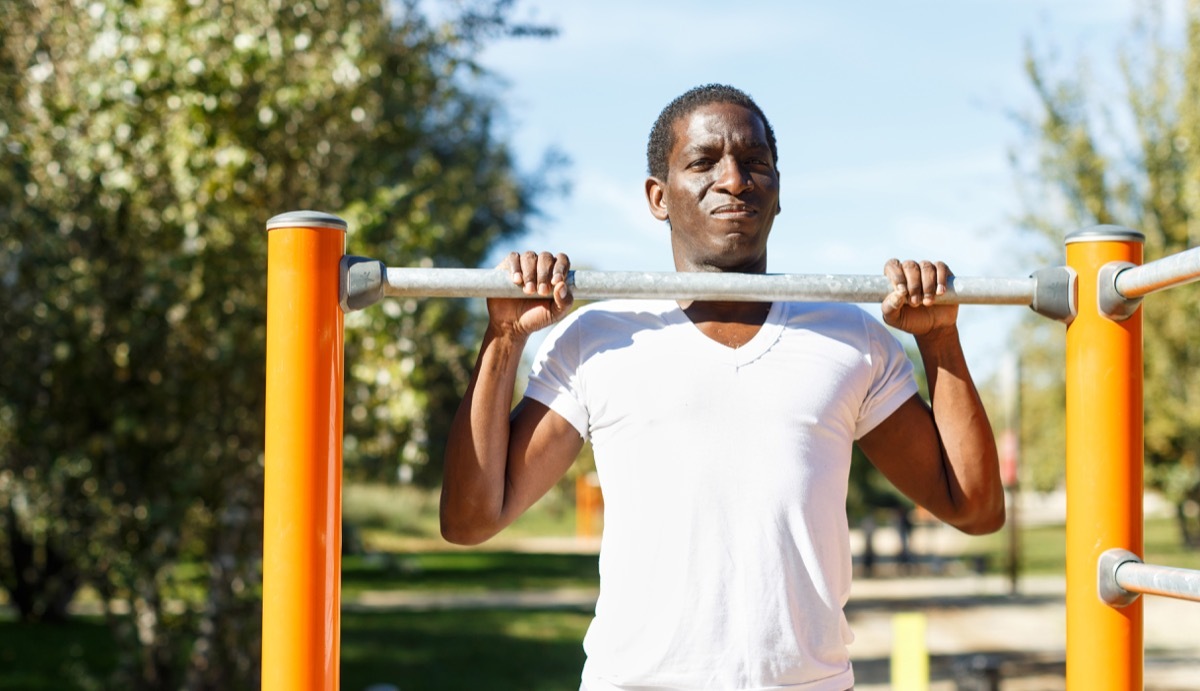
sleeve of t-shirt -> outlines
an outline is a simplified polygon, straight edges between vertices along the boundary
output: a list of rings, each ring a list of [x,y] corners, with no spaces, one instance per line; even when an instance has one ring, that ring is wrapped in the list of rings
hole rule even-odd
[[[580,345],[580,311],[576,311],[553,328],[539,347],[533,361],[525,396],[543,404],[569,422],[579,433],[585,441],[589,438],[588,414],[581,389],[579,373],[582,359]]]
[[[871,367],[872,377],[870,388],[860,408],[854,439],[859,439],[885,420],[918,391],[913,372],[913,366],[899,341],[881,323],[864,314],[864,321],[867,325],[868,348],[865,354]]]

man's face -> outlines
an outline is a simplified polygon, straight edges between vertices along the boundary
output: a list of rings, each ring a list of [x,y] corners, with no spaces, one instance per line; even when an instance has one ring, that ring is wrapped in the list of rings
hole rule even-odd
[[[779,211],[779,178],[761,119],[752,111],[735,104],[711,104],[697,109],[673,123],[675,141],[668,159],[668,178],[665,182],[654,178],[647,180],[646,191],[652,212],[658,219],[670,221],[673,252],[677,271],[714,271],[765,272],[767,239],[775,216]]]

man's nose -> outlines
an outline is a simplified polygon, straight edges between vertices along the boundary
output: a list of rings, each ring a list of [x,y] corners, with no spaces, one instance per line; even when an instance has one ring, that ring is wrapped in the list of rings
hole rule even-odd
[[[727,157],[722,159],[718,166],[716,186],[720,190],[736,196],[753,186],[753,180],[748,170],[735,159]]]

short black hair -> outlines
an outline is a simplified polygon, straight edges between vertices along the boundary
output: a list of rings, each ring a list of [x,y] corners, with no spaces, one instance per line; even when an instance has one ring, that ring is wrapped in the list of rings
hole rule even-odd
[[[662,110],[654,124],[649,137],[647,148],[648,173],[652,177],[665,181],[668,176],[668,159],[675,142],[674,123],[701,107],[714,104],[735,104],[751,110],[762,120],[766,134],[768,144],[776,169],[779,161],[775,136],[769,121],[757,103],[746,93],[734,87],[721,84],[708,84],[695,87],[674,99]]]

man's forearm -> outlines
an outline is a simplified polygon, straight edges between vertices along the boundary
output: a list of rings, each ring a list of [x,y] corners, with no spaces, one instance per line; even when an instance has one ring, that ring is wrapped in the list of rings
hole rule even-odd
[[[974,533],[993,532],[1004,524],[1004,501],[994,436],[984,408],[969,372],[956,327],[947,327],[916,338],[928,380],[934,420],[942,450],[948,490],[959,520],[954,523],[962,530]]]
[[[490,326],[483,338],[480,353],[467,390],[452,422],[445,455],[440,513],[443,536],[453,542],[479,542],[496,532],[504,507],[510,431],[510,411],[518,365],[527,338],[521,335],[496,333]]]

